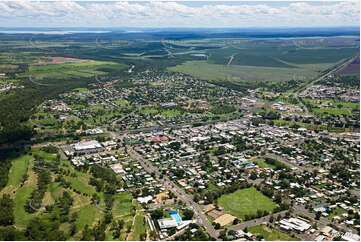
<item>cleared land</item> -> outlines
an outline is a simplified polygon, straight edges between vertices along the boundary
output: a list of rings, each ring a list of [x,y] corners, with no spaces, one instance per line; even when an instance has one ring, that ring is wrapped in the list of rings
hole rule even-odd
[[[346,66],[337,71],[336,74],[345,75],[356,74],[360,74],[360,56],[358,56],[355,60]]]
[[[68,63],[60,64],[42,65],[30,66],[28,72],[23,73],[18,77],[27,77],[31,76],[33,78],[51,78],[49,77],[58,78],[63,78],[67,76],[84,77],[92,77],[96,75],[103,75],[108,73],[102,70],[111,71],[121,71],[125,69],[127,65],[111,62],[94,61],[90,62],[86,62]]]
[[[257,214],[257,210],[267,211],[270,212],[274,210],[277,206],[272,200],[265,196],[260,192],[253,187],[249,188],[243,189],[237,191],[231,194],[222,195],[217,201],[219,206],[223,207],[225,211],[239,218],[244,219],[245,215],[250,215]]]
[[[174,67],[169,68],[169,71],[180,72],[194,76],[201,79],[212,80],[219,81],[229,79],[233,81],[284,81],[289,80],[293,78],[300,79],[310,79],[314,78],[319,75],[319,72],[310,68],[300,66],[299,68],[266,67],[256,66],[245,66],[233,65],[227,66],[219,64],[210,64],[205,61],[189,61]],[[326,69],[321,67],[329,67],[328,63],[323,65],[320,65],[320,70]]]
[[[312,42],[305,40],[300,41],[297,39],[257,39],[250,41],[241,40],[234,42],[224,41],[223,48],[204,49],[207,60],[201,60],[187,61],[174,67],[170,67],[168,70],[182,72],[191,75],[201,79],[213,80],[248,81],[284,81],[293,79],[304,80],[312,79],[320,75],[320,72],[325,70],[331,67],[337,63],[358,53],[359,49],[354,46],[348,46],[345,41],[345,46],[329,46],[325,45],[320,42]]]
[[[236,217],[229,214],[225,214],[221,216],[214,221],[214,222],[218,223],[222,226],[224,226],[232,222],[233,222]]]

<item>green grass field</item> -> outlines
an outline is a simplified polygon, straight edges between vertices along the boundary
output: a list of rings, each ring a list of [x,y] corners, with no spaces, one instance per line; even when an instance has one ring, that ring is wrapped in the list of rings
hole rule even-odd
[[[182,113],[178,110],[172,109],[168,109],[163,111],[162,110],[161,114],[166,117],[173,117],[178,116]]]
[[[86,194],[91,195],[95,193],[95,188],[92,186],[88,186],[90,185],[85,184],[83,180],[78,178],[79,177],[68,177],[65,179],[69,181],[72,188],[81,193],[82,193]]]
[[[242,189],[230,194],[226,194],[221,196],[217,201],[218,205],[224,208],[226,212],[230,213],[230,214],[240,218],[244,219],[245,215],[250,215],[257,214],[257,210],[267,211],[270,212],[274,210],[277,206],[271,199],[265,196],[260,192],[253,187],[245,189]]]
[[[348,116],[353,115],[359,115],[351,111],[356,110],[360,111],[360,104],[358,103],[346,102],[337,100],[325,99],[310,99],[306,98],[308,99],[304,99],[304,101],[313,105],[312,111],[314,114],[323,115],[331,114],[336,115],[344,115]]]
[[[132,198],[131,194],[127,193],[123,193],[119,194],[116,194],[112,197],[114,198],[113,213],[115,215],[122,215],[131,213],[133,211]]]
[[[42,158],[46,160],[55,160],[55,159],[57,155],[57,154],[48,153],[41,150],[41,148],[32,148],[31,152],[32,152],[33,155],[38,155]]]
[[[331,220],[333,220],[331,219],[335,216],[340,216],[340,218],[343,213],[347,213],[347,211],[341,208],[336,208],[335,210],[334,208],[327,218]]]
[[[250,161],[256,164],[261,168],[273,168],[271,169],[277,168],[273,165],[269,164],[266,163],[264,159],[260,158],[257,158]]]
[[[25,211],[24,206],[26,204],[27,200],[31,193],[35,188],[31,187],[23,187],[19,189],[18,189],[14,200],[15,206],[14,212],[15,218],[15,225],[19,228],[24,228],[28,223],[34,216],[34,214],[30,214]]]
[[[272,229],[268,227],[265,225],[255,225],[257,226],[248,227],[248,231],[255,235],[259,235],[263,237],[266,241],[297,241],[300,239],[294,238],[285,233],[283,233],[276,229]]]
[[[23,178],[23,177],[26,173],[30,158],[32,157],[28,155],[24,155],[20,157],[14,160],[13,159],[12,166],[10,169],[8,177],[9,177],[7,186],[8,185],[18,186],[21,182]]]
[[[138,215],[135,217],[134,226],[134,230],[130,237],[130,241],[131,240],[139,241],[140,240],[140,236],[142,233],[146,233],[146,224],[144,224],[144,216],[140,215]]]
[[[48,188],[48,192],[49,192],[51,196],[54,200],[58,198],[62,195],[62,187],[59,182],[53,182],[49,184]]]
[[[81,208],[78,213],[78,217],[76,221],[76,225],[78,229],[81,229],[85,227],[85,225],[87,225],[91,226],[93,223],[95,219],[95,216],[100,212],[98,208],[97,208],[93,205],[88,205]]]
[[[50,65],[34,66],[30,66],[28,72],[23,73],[18,77],[27,77],[31,76],[35,78],[64,78],[65,76],[72,77],[70,76],[81,77],[91,77],[95,75],[103,75],[110,71],[121,71],[125,69],[127,65],[112,62],[96,61],[91,62],[79,63],[70,63]],[[42,83],[42,81],[38,81]]]
[[[141,114],[157,114],[158,112],[158,110],[154,108],[148,107],[146,107],[142,109],[139,111]]]

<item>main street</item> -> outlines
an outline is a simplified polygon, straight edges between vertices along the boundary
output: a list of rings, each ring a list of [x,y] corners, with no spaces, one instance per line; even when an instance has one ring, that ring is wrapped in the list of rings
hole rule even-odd
[[[146,160],[134,150],[131,146],[127,145],[126,147],[128,153],[132,158],[136,160],[143,166],[146,171],[150,173],[154,173],[156,178],[160,180],[167,189],[173,192],[177,197],[188,205],[190,209],[194,211],[194,215],[198,223],[199,224],[205,227],[206,231],[214,238],[218,238],[219,234],[213,227],[202,212],[197,203],[193,202],[193,196],[186,194],[182,189],[178,187],[170,180],[166,177],[160,179],[161,174],[157,168],[153,166],[150,162]]]

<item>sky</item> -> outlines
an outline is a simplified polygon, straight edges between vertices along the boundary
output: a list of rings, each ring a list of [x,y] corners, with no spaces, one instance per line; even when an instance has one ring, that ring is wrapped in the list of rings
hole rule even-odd
[[[165,1],[159,0],[139,1],[87,0],[0,0],[0,27],[150,27],[154,28],[173,27],[235,28],[254,27],[323,27],[360,26],[360,0],[333,1],[322,0],[314,1],[287,1],[283,0],[277,1],[188,1]]]

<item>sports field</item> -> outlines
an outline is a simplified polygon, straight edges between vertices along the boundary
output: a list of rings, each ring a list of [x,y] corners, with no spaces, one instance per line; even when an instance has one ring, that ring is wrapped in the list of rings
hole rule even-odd
[[[226,212],[239,218],[244,219],[245,215],[253,215],[257,214],[257,210],[259,210],[271,212],[277,205],[269,198],[265,196],[260,192],[253,187],[245,189],[242,189],[230,194],[222,195],[217,201],[219,206],[223,207]]]

